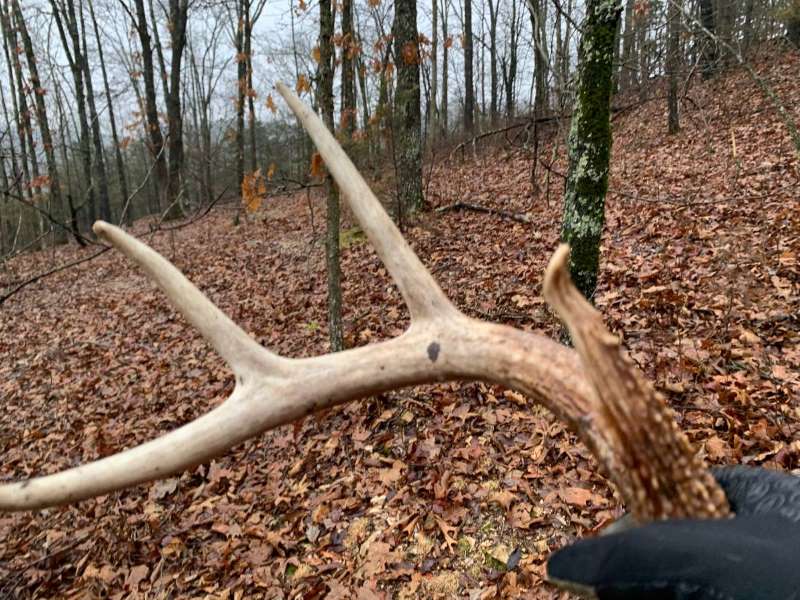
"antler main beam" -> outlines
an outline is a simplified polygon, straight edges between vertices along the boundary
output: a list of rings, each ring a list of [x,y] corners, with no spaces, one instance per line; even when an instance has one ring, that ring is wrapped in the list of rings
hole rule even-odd
[[[236,376],[235,390],[223,404],[202,417],[166,435],[113,456],[52,475],[0,486],[0,510],[25,510],[77,501],[177,473],[221,454],[246,439],[320,409],[402,386],[456,379],[479,379],[508,385],[538,401],[577,431],[619,488],[630,510],[641,519],[675,516],[722,516],[728,511],[724,496],[672,421],[670,412],[642,376],[633,369],[594,311],[569,282],[565,248],[555,254],[545,278],[545,294],[569,325],[581,355],[544,337],[504,326],[470,319],[453,306],[390,219],[364,180],[319,118],[284,85],[278,84],[278,90],[307,129],[353,212],[397,284],[412,314],[408,331],[394,340],[309,359],[285,359],[261,347],[214,305],[167,260],[117,227],[98,221],[94,230],[139,265],[226,361]],[[609,394],[606,386],[608,376],[620,379]]]

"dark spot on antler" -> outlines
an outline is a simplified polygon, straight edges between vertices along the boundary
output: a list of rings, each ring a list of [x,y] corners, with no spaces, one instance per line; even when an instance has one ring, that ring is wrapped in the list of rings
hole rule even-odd
[[[440,346],[439,343],[434,341],[427,348],[427,353],[429,358],[432,362],[436,362],[438,358],[440,350]]]

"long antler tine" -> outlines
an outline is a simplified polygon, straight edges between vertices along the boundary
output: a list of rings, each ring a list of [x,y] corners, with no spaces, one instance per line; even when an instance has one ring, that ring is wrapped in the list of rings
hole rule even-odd
[[[439,318],[457,311],[405,240],[359,172],[319,117],[308,107],[284,84],[277,82],[276,87],[311,137],[353,212],[398,286],[411,312],[412,320],[419,319]]]

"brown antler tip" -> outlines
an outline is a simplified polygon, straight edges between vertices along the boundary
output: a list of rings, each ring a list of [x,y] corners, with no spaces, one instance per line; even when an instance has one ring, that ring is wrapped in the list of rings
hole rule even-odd
[[[546,300],[552,303],[551,298],[559,287],[562,286],[565,275],[569,281],[568,269],[570,250],[569,244],[563,243],[557,247],[550,260],[544,274],[543,292]]]

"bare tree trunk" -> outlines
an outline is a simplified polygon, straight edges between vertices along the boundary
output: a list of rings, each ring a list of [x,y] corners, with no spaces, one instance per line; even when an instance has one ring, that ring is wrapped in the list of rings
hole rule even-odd
[[[47,162],[51,203],[59,207],[62,205],[60,180],[54,150],[54,146],[49,124],[45,101],[45,92],[39,75],[37,63],[31,39],[20,8],[18,0],[12,0],[12,8],[14,12],[17,29],[21,36],[30,74],[30,81],[35,99],[38,123]]]
[[[16,31],[11,22],[11,6],[8,2],[4,2],[2,8],[2,26],[4,30],[11,62],[13,66],[14,77],[9,78],[13,89],[16,80],[15,110],[20,146],[22,151],[21,156],[25,178],[28,185],[28,199],[34,201],[38,198],[41,191],[40,180],[40,174],[33,133],[31,116],[26,97],[23,70],[19,57],[17,36]],[[31,238],[42,237],[39,247],[44,248],[44,224],[40,214],[34,213],[30,222],[32,227]]]
[[[27,157],[27,144],[24,127],[21,120],[21,115],[16,88],[16,71],[10,55],[16,51],[16,43],[12,36],[11,26],[4,3],[0,8],[0,23],[2,27],[4,42],[4,50],[8,72],[8,79],[12,103],[14,124],[17,132],[20,148],[20,159],[21,171],[14,165],[14,175],[18,180],[17,185],[18,193],[22,196],[26,195],[30,201],[33,192],[32,187],[23,185],[31,180],[30,172]],[[8,114],[5,114],[9,132],[11,129],[11,121]],[[4,111],[6,107],[4,102]],[[14,155],[12,151],[12,159]]]
[[[112,137],[114,148],[117,173],[120,191],[120,199],[122,210],[128,198],[128,189],[127,174],[120,144],[116,122],[114,103],[111,94],[108,76],[101,39],[92,0],[88,4],[96,41],[108,111]],[[129,210],[126,216],[126,223],[132,223],[132,214]]]
[[[156,95],[154,73],[153,55],[144,4],[144,0],[134,0],[136,8],[136,18],[133,23],[139,38],[141,50],[142,73],[145,85],[145,91],[144,98],[145,102],[146,128],[150,141],[148,149],[155,162],[153,170],[153,185],[157,193],[159,209],[165,209],[167,205],[166,193],[168,175],[166,159],[164,152],[164,141],[159,120]]]
[[[431,79],[430,100],[428,110],[428,126],[427,128],[430,133],[432,141],[435,141],[438,127],[438,50],[439,41],[438,30],[438,9],[437,0],[431,0],[432,11],[431,14],[432,21],[431,64]]]
[[[211,177],[211,155],[210,130],[208,120],[208,104],[205,87],[205,83],[201,77],[197,67],[197,60],[191,43],[189,43],[189,49],[191,60],[191,71],[197,104],[199,102],[199,149],[199,167],[201,183],[201,194],[206,205],[210,205],[213,199],[213,185]]]
[[[340,213],[338,189],[329,173],[326,175],[327,201],[326,261],[328,280],[328,314],[329,336],[331,351],[336,352],[343,350],[343,335],[341,315],[341,277],[339,253]],[[333,40],[334,22],[330,0],[320,0],[320,60],[318,101],[326,127],[332,132],[334,131],[333,72],[334,54]]]
[[[514,100],[515,84],[517,72],[517,49],[519,37],[517,10],[517,0],[511,0],[511,19],[509,31],[508,45],[502,63],[502,70],[505,93],[505,110],[507,118],[511,119],[514,115]]]
[[[181,69],[183,54],[186,43],[186,28],[188,16],[189,0],[169,0],[169,10],[171,53],[169,94],[166,100],[169,132],[168,183],[168,200],[170,206],[166,216],[171,219],[183,217],[183,212],[180,201],[180,196],[182,192],[182,184],[184,152],[183,135],[183,119],[181,101]]]
[[[14,144],[14,139],[12,135],[8,135],[9,151],[9,156],[12,172],[12,177],[14,181],[13,187],[16,191],[16,195],[20,197],[24,197],[23,185],[20,168],[17,159],[16,150]],[[0,85],[0,102],[2,105],[3,114],[6,125],[6,130],[10,132],[12,128],[12,121],[8,109],[5,97],[4,87]],[[11,77],[11,63],[7,60],[7,65],[9,69],[9,82],[13,85],[13,80]],[[17,99],[13,98],[15,104]],[[13,86],[12,88],[12,96],[13,94]]]
[[[636,82],[636,71],[633,64],[634,49],[636,40],[635,33],[634,18],[635,0],[627,0],[625,8],[622,59],[622,72],[620,80],[622,93],[630,90]]]
[[[245,173],[245,159],[244,152],[245,144],[244,135],[245,121],[244,117],[247,82],[247,60],[244,53],[245,21],[249,4],[248,0],[237,0],[236,20],[237,20],[234,39],[235,43],[237,70],[236,128],[236,173],[238,190],[243,197],[243,189]]]
[[[490,120],[492,125],[496,126],[498,115],[498,84],[497,61],[497,24],[500,1],[495,5],[492,0],[488,0],[490,21],[490,27],[489,31],[490,45]]]
[[[467,134],[471,134],[474,129],[474,104],[473,53],[472,14],[471,0],[464,0],[464,57],[465,87],[464,114],[464,127]]]
[[[485,54],[486,46],[485,41],[486,37],[485,32],[485,17],[481,9],[480,18],[480,30],[478,38],[480,42],[478,45],[479,55],[477,59],[478,63],[478,73],[477,84],[479,92],[478,101],[477,113],[481,118],[486,116],[485,63]],[[481,124],[479,122],[479,129]]]
[[[78,216],[71,213],[69,208],[69,204],[65,196],[69,194],[70,190],[74,189],[72,171],[70,163],[71,158],[68,154],[66,141],[70,139],[69,123],[67,119],[65,107],[68,103],[64,99],[64,95],[59,84],[54,85],[55,91],[56,105],[58,110],[59,130],[61,139],[65,142],[60,144],[61,163],[65,177],[65,194],[62,195],[62,203],[60,208],[62,217],[62,222],[70,224],[75,240],[80,246],[84,246],[86,242],[79,234],[80,229]]]
[[[393,30],[396,57],[398,61],[397,70],[397,83],[395,99],[395,128],[399,207],[404,216],[421,208],[423,203],[422,178],[422,159],[420,99],[420,54],[418,42],[416,4],[416,0],[396,0]]]
[[[351,140],[355,127],[357,118],[355,88],[355,63],[354,59],[357,51],[357,45],[354,37],[353,16],[353,0],[343,0],[341,17],[342,31],[341,51],[342,55],[341,92],[341,104],[340,127],[347,141]]]
[[[638,88],[640,101],[646,101],[648,91],[649,69],[649,49],[647,41],[648,35],[648,26],[650,21],[650,17],[649,13],[643,13],[636,22],[636,33],[638,66]]]
[[[680,68],[679,41],[681,18],[681,9],[679,5],[680,0],[671,0],[668,5],[667,20],[668,44],[667,54],[668,94],[668,130],[670,134],[677,133],[680,127],[679,122],[678,91],[678,75]]]
[[[88,104],[94,150],[93,171],[98,193],[100,218],[108,222],[112,221],[107,174],[105,165],[104,150],[101,137],[99,116],[96,108],[91,69],[89,64],[87,44],[88,40],[85,29],[85,21],[82,8],[82,0],[79,0],[78,11],[80,26],[80,34],[83,39],[83,48],[75,52],[75,57],[80,60],[84,76],[86,88],[86,96]]]
[[[754,32],[753,21],[754,16],[755,0],[745,0],[745,18],[743,26],[743,53],[747,53],[753,41],[753,36]]]
[[[546,3],[541,0],[528,0],[533,34],[534,52],[535,90],[534,113],[537,118],[542,118],[549,104],[547,79],[548,81],[548,72],[549,58],[547,54],[546,35]]]
[[[148,0],[150,15],[150,26],[152,30],[153,40],[153,48],[158,59],[159,71],[159,78],[161,82],[164,101],[169,97],[169,80],[166,68],[166,64],[163,52],[163,48],[160,37],[154,4],[152,0]],[[161,2],[160,6],[165,6]]]
[[[250,168],[253,172],[257,170],[258,166],[257,138],[256,133],[255,96],[255,91],[253,86],[252,33],[253,26],[257,20],[264,3],[262,0],[260,8],[258,6],[254,15],[252,8],[251,0],[246,0],[246,16],[244,34],[244,49],[247,67],[247,88],[248,110],[248,123],[250,139]]]
[[[586,299],[591,299],[596,287],[599,265],[600,243],[604,222],[604,202],[607,189],[611,146],[610,107],[614,34],[620,14],[619,0],[588,0],[586,18],[579,51],[576,100],[568,142],[569,168],[563,212],[561,240],[571,245],[570,272],[573,280]]]
[[[702,26],[709,32],[714,35],[705,35],[701,33],[699,36],[701,40],[702,48],[702,74],[704,79],[708,79],[712,77],[716,66],[717,56],[717,42],[715,37],[715,17],[713,0],[699,0],[700,8],[700,18]]]
[[[449,0],[442,0],[442,37],[443,41],[442,74],[442,91],[441,108],[440,113],[443,137],[446,137],[448,133],[448,103],[449,89],[448,85],[449,65],[449,53],[450,41],[448,38],[448,32]]]
[[[618,18],[615,34],[614,50],[613,65],[614,63],[613,85],[613,93],[617,93],[620,88],[622,41],[622,26],[623,20]]]

